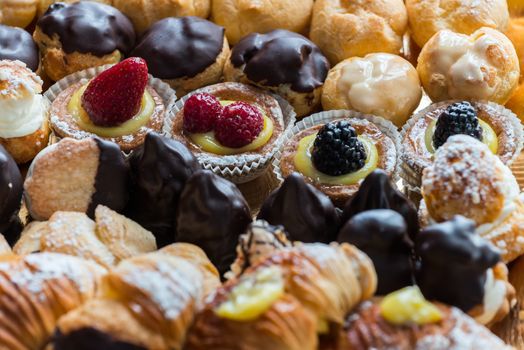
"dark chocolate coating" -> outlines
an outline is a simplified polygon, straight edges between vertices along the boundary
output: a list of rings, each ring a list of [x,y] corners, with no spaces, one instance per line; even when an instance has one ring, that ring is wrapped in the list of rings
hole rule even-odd
[[[408,228],[409,237],[414,240],[419,230],[419,225],[417,209],[414,204],[393,186],[387,173],[381,169],[377,169],[367,176],[362,183],[354,197],[348,201],[344,209],[342,218],[342,222],[345,223],[358,213],[368,210],[377,209],[391,209],[401,214],[404,218],[407,224]]]
[[[131,174],[130,201],[126,211],[128,216],[155,235],[158,247],[162,247],[174,242],[176,230],[176,215],[179,199],[186,182],[192,174],[202,168],[191,152],[180,142],[164,137],[156,133],[152,132],[146,136],[144,144],[131,154],[129,159]]]
[[[114,339],[111,335],[100,331],[94,328],[82,328],[66,334],[62,334],[58,329],[53,336],[52,342],[54,350],[73,350],[71,349],[80,350],[147,350],[146,348],[136,345]]]
[[[101,3],[89,1],[82,1],[70,4],[58,2],[51,5],[43,16],[38,20],[37,25],[43,33],[50,37],[57,34],[62,45],[63,50],[67,53],[77,52],[82,53],[89,53],[100,57],[111,53],[117,50],[125,54],[129,53],[135,44],[135,33],[132,23],[127,17],[114,7]]]
[[[340,226],[339,215],[335,207],[329,198],[323,193],[310,184],[306,183],[302,175],[294,173],[287,177],[280,187],[270,194],[263,204],[257,217],[257,219],[265,220],[273,225],[283,225],[292,241],[300,241],[308,243],[317,242],[328,243],[335,240]]]
[[[384,295],[413,284],[414,280],[412,272],[412,244],[407,232],[407,226],[403,217],[395,211],[387,209],[376,209],[361,212],[352,217],[343,227],[338,236],[338,242],[346,242],[354,245],[365,253],[372,259],[378,278],[377,295]]]
[[[236,248],[240,235],[245,232],[252,219],[249,207],[246,201],[236,185],[227,180],[220,177],[207,170],[199,170],[187,182],[180,198],[177,219],[177,232],[176,241],[195,244],[204,250],[211,261],[222,275],[228,271],[236,256]]]
[[[93,219],[96,207],[100,204],[118,212],[122,212],[126,205],[128,198],[128,190],[129,168],[121,151],[119,146],[115,143],[97,138],[94,138],[100,151],[97,172],[95,179],[95,191],[91,198],[91,202],[87,211],[87,215]]]
[[[323,85],[330,67],[328,60],[314,43],[302,35],[285,30],[280,29],[264,34],[253,33],[245,37],[234,46],[231,56],[231,61],[235,67],[242,67],[245,63],[244,72],[250,80],[268,86],[278,86],[284,84],[290,84],[293,91],[304,93],[311,92],[316,88]]]
[[[158,78],[165,79],[174,79],[184,77],[194,77],[216,62],[218,56],[222,51],[224,40],[224,28],[202,18],[189,16],[187,17],[167,18],[159,21],[152,25],[142,37],[139,43],[130,55],[144,58],[148,65],[149,73]]]
[[[21,28],[12,27],[0,24],[0,60],[6,59],[9,60],[19,60],[25,63],[30,70],[37,71],[39,64],[39,54],[38,47],[29,33]]]
[[[16,240],[19,230],[15,230],[19,221],[17,217],[21,204],[23,189],[23,180],[17,164],[11,156],[1,144],[0,146],[0,233],[5,234],[8,242],[12,243]]]
[[[483,239],[475,233],[475,222],[461,216],[456,216],[450,221],[433,225],[421,231],[416,241],[416,252],[420,257],[420,266],[417,275],[417,283],[425,297],[429,300],[436,300],[459,308],[465,312],[469,311],[474,307],[483,303],[486,272],[500,261],[500,254],[489,242]]]

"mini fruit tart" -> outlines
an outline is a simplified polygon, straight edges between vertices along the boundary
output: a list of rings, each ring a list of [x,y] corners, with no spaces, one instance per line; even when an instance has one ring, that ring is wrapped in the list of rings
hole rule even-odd
[[[402,168],[401,175],[411,187],[416,188],[420,186],[422,171],[433,163],[435,151],[447,141],[448,137],[457,134],[463,134],[471,136],[485,143],[493,153],[499,157],[504,164],[510,165],[519,154],[522,148],[523,131],[519,120],[512,112],[500,105],[491,102],[451,100],[430,105],[410,118],[402,130],[402,148],[401,152]]]
[[[246,182],[261,174],[278,148],[281,138],[287,127],[293,124],[295,116],[291,106],[282,99],[267,93],[260,89],[243,84],[227,82],[202,88],[178,101],[166,123],[164,131],[173,138],[185,144],[195,155],[205,168],[236,182]]]
[[[342,207],[357,191],[364,178],[377,168],[383,169],[392,179],[396,176],[399,135],[394,124],[382,118],[370,115],[365,115],[352,111],[341,110],[320,113],[309,116],[297,124],[286,137],[284,145],[277,155],[274,164],[277,177],[281,179],[286,177],[295,172],[301,173],[307,181],[329,196],[336,206]]]
[[[129,152],[143,144],[146,134],[151,131],[161,131],[164,121],[166,106],[170,101],[175,99],[174,91],[161,81],[148,75],[147,63],[141,58],[131,57],[111,67],[104,66],[77,73],[67,77],[57,83],[46,93],[46,97],[52,102],[50,117],[51,127],[57,136],[81,139],[97,136],[103,139],[117,143],[124,152]]]

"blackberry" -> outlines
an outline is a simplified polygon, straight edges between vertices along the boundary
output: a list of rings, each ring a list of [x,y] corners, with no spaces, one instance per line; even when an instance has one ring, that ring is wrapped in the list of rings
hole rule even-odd
[[[479,140],[482,140],[482,129],[479,122],[475,108],[467,101],[452,103],[439,117],[437,121],[433,138],[433,144],[436,149],[443,145],[451,135],[462,134],[471,136]]]
[[[353,172],[362,168],[365,164],[367,156],[363,144],[357,137],[355,129],[346,121],[339,121],[325,124],[318,133],[315,139],[312,152],[312,161],[317,170],[328,175],[337,176]]]

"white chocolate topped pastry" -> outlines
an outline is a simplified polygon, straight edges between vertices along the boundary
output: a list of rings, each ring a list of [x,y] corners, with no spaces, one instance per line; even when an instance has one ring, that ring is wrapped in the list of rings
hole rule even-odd
[[[511,96],[517,86],[519,78],[519,61],[514,47],[509,39],[503,34],[491,28],[482,28],[469,35],[460,34],[447,30],[442,30],[430,39],[423,48],[418,59],[417,70],[425,90],[433,101],[441,101],[449,99],[472,99],[487,100],[501,104],[505,103]]]
[[[364,113],[378,115],[390,120],[400,128],[419,104],[422,96],[421,84],[416,70],[408,61],[396,55],[384,53],[374,53],[362,57],[352,57],[341,62],[330,71],[324,86],[322,98],[322,104],[325,110],[345,109],[354,110]]]

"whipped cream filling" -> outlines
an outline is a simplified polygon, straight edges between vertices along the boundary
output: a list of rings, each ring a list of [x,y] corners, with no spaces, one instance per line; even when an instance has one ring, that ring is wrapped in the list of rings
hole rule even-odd
[[[0,98],[0,138],[9,138],[20,137],[32,134],[41,128],[43,122],[46,109],[46,103],[43,96],[40,94],[34,94],[32,93],[22,98]]]
[[[504,281],[495,279],[494,274],[492,269],[488,269],[486,277],[486,281],[484,287],[485,292],[483,302],[483,313],[475,318],[476,321],[484,325],[490,322],[496,315],[498,311],[504,303],[506,295],[506,286]]]

